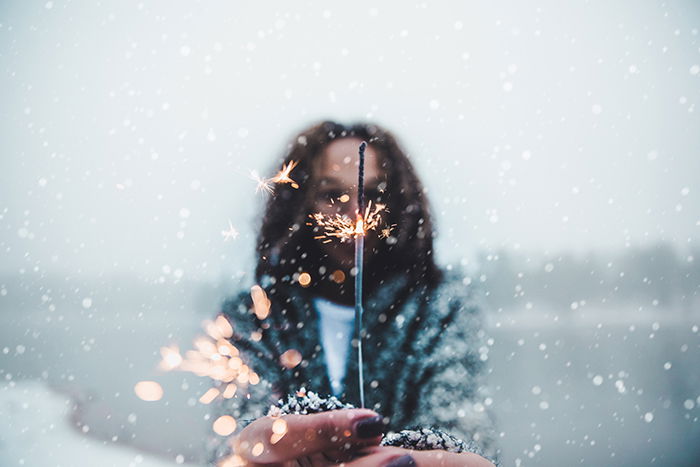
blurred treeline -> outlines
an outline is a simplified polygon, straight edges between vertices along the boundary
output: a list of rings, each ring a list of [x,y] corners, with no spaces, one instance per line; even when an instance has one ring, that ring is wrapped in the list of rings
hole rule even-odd
[[[669,243],[657,243],[643,247],[634,247],[606,252],[599,250],[578,254],[570,252],[527,252],[502,249],[476,252],[476,268],[471,270],[470,277],[480,285],[488,310],[523,311],[530,309],[535,313],[553,311],[610,309],[611,313],[631,311],[648,311],[689,313],[700,310],[700,246],[681,251]],[[221,276],[215,281],[187,277],[180,279],[170,275],[150,278],[122,274],[92,276],[68,271],[61,275],[57,273],[25,273],[0,276],[0,309],[6,319],[12,319],[12,310],[47,310],[47,318],[57,318],[69,310],[106,319],[105,311],[112,318],[135,313],[147,316],[154,310],[195,310],[202,318],[216,315],[224,298],[250,286],[252,278],[246,271]],[[92,304],[87,308],[81,304],[89,296]]]
[[[606,308],[626,310],[647,310],[656,308],[664,312],[670,310],[688,313],[700,305],[700,246],[681,252],[668,243],[662,242],[642,247],[633,247],[608,253],[593,251],[577,255],[565,252],[553,254],[527,253],[510,250],[499,250],[479,253],[479,267],[475,280],[481,281],[487,303],[493,309],[513,310],[535,308],[553,309]]]

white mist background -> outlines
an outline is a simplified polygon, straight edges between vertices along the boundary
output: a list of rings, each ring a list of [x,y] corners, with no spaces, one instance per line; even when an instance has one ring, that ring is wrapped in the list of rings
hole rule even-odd
[[[700,220],[700,122],[696,108],[700,97],[700,6],[695,2],[351,2],[157,2],[113,1],[84,3],[57,1],[4,2],[0,7],[0,136],[0,311],[5,330],[3,372],[33,378],[45,370],[62,380],[87,361],[85,345],[101,348],[106,362],[127,351],[120,380],[125,392],[155,364],[158,346],[176,338],[182,346],[240,278],[252,273],[254,239],[263,203],[249,172],[272,173],[294,133],[321,119],[377,122],[395,131],[428,187],[438,227],[437,254],[442,263],[474,259],[477,251],[501,248],[542,253],[611,251],[667,241],[685,257],[696,244]],[[90,367],[73,375],[83,388],[101,384]],[[510,449],[507,465],[527,461],[532,444],[523,452]],[[114,335],[143,332],[130,351]],[[230,220],[241,236],[224,243],[221,233]],[[58,302],[61,320],[45,321],[47,307]],[[51,359],[45,350],[51,340],[60,359]],[[76,322],[69,332],[57,324],[63,319]],[[43,352],[17,354],[17,345]]]
[[[477,246],[502,245],[554,250],[626,246],[663,239],[683,247],[694,240],[700,218],[699,190],[695,186],[700,168],[700,123],[695,107],[699,96],[698,7],[695,3],[603,3],[475,4],[307,4],[255,6],[251,3],[121,2],[87,5],[60,2],[4,4],[2,34],[3,152],[1,171],[4,271],[15,273],[21,268],[48,271],[120,272],[159,276],[164,265],[204,280],[247,267],[260,204],[248,175],[251,169],[270,174],[294,132],[325,116],[345,121],[370,119],[390,127],[404,143],[433,197],[440,233],[438,244],[440,258],[467,255]],[[242,235],[234,246],[220,242],[229,218]]]

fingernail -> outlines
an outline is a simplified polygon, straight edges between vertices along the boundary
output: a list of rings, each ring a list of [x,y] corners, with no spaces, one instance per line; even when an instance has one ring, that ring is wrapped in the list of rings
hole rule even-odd
[[[355,423],[354,428],[355,435],[361,438],[372,438],[383,434],[385,425],[382,416],[375,416],[363,419]]]
[[[393,460],[389,463],[384,466],[386,467],[414,467],[417,465],[414,459],[409,455],[404,455],[404,456],[397,458]]]

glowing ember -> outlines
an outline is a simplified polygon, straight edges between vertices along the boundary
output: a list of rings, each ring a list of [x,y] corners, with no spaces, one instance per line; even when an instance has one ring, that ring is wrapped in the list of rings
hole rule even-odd
[[[186,351],[183,358],[176,346],[161,348],[162,361],[160,363],[160,369],[186,371],[221,382],[209,389],[199,398],[200,403],[209,404],[218,398],[230,399],[235,396],[239,387],[245,389],[245,385],[258,385],[261,380],[260,376],[244,363],[236,346],[229,340],[233,335],[233,328],[225,315],[218,315],[214,321],[204,321],[203,326],[207,335],[197,337],[193,343],[193,349]],[[268,316],[271,304],[262,288],[256,285],[251,290],[256,316],[262,319]],[[157,383],[144,381],[137,384],[134,390],[138,396],[144,400],[159,400],[163,393],[162,389]],[[231,415],[223,415],[215,420],[212,425],[213,431],[222,436],[227,436],[235,432],[237,424]],[[232,455],[219,461],[216,465],[223,466],[247,465],[240,456]],[[262,336],[262,329],[250,338],[260,340]],[[284,435],[274,434],[279,440]]]
[[[219,354],[226,356],[234,356],[238,355],[238,351],[228,340],[224,339],[219,339],[217,342],[217,346]]]
[[[262,178],[254,171],[250,172],[250,177],[257,182],[256,192],[266,193],[269,194],[273,194],[274,190],[272,185],[272,181],[269,179]]]
[[[179,352],[178,346],[173,346],[171,347],[162,347],[160,351],[162,358],[160,365],[160,369],[167,371],[174,369],[180,366],[183,361],[183,359]]]
[[[382,221],[380,213],[386,210],[386,206],[382,204],[377,204],[373,206],[370,200],[365,210],[364,216],[359,216],[354,221],[345,215],[336,214],[333,216],[326,216],[320,213],[311,214],[310,217],[314,219],[317,225],[323,229],[323,234],[316,237],[318,239],[325,239],[330,242],[332,238],[338,238],[342,241],[348,240],[356,237],[359,235],[365,235],[368,231],[377,229]]]
[[[274,183],[289,183],[293,188],[298,188],[299,186],[296,182],[289,177],[292,170],[298,165],[298,161],[292,161],[285,165],[284,164],[279,173],[269,180]]]
[[[261,320],[265,319],[269,315],[270,307],[271,303],[267,297],[265,292],[259,285],[254,285],[251,289],[251,295],[253,302],[255,315]]]
[[[272,427],[273,434],[271,436],[271,444],[275,444],[281,440],[286,434],[288,430],[287,426],[287,422],[281,418],[274,421]]]
[[[382,229],[381,228],[380,234],[380,238],[388,238],[391,234],[391,233],[396,226],[395,224]]]
[[[237,357],[235,357],[230,359],[228,363],[228,367],[234,370],[239,370],[243,365],[243,363],[241,359]]]
[[[251,454],[256,457],[261,455],[264,451],[264,446],[262,442],[257,442],[253,447],[251,451]]]
[[[223,391],[222,396],[227,399],[231,398],[235,395],[237,388],[236,384],[231,383],[227,385],[225,390]]]
[[[218,462],[217,467],[242,467],[248,465],[246,461],[238,455],[234,454],[232,456],[226,457],[222,459]]]
[[[222,315],[218,315],[214,321],[205,320],[203,324],[204,329],[211,338],[216,340],[220,340],[225,338],[229,338],[233,335],[233,331],[232,327],[226,318]]]
[[[215,321],[215,324],[221,333],[224,338],[230,338],[233,334],[233,330],[231,325],[227,319],[222,315],[218,315]]]
[[[254,171],[251,172],[251,178],[257,182],[257,187],[255,191],[270,194],[274,194],[274,189],[273,184],[290,184],[293,188],[298,189],[299,185],[290,177],[291,171],[298,165],[298,161],[292,161],[283,166],[281,170],[274,176],[268,179],[262,178]]]
[[[227,436],[234,432],[237,426],[236,422],[234,418],[228,415],[225,415],[220,417],[215,420],[212,426],[214,432],[221,436]]]
[[[283,419],[279,418],[281,419],[278,419],[273,422],[272,429],[273,433],[278,434],[285,434],[287,431],[287,422]]]
[[[298,281],[301,286],[306,287],[310,286],[311,281],[311,277],[309,273],[304,272],[299,275]]]
[[[215,321],[205,321],[204,326],[208,336],[199,336],[194,341],[194,349],[186,351],[184,359],[180,354],[176,347],[165,347],[160,350],[163,358],[160,364],[160,368],[166,370],[176,369],[193,373],[199,376],[205,376],[224,383],[230,383],[235,380],[241,384],[258,384],[259,376],[250,370],[243,362],[239,356],[239,350],[228,340],[233,334],[233,330],[229,322],[223,315],[219,315]],[[203,403],[211,403],[220,393],[217,389],[215,393],[210,390],[199,400]],[[235,392],[235,387],[231,387],[228,391],[228,398],[232,397]]]
[[[163,390],[160,384],[156,382],[152,381],[141,381],[135,384],[134,390],[135,394],[141,399],[145,401],[157,401],[161,399],[163,395]]]
[[[220,392],[218,389],[214,388],[210,388],[207,392],[200,397],[199,402],[203,404],[208,404],[212,402],[219,394]]]
[[[289,369],[293,368],[300,364],[302,360],[302,355],[298,350],[294,349],[289,349],[283,353],[280,357],[280,363],[285,367]]]
[[[204,337],[199,337],[195,339],[194,344],[199,353],[207,358],[216,359],[218,358],[214,356],[219,356],[218,351],[214,343],[210,340]]]
[[[330,275],[331,280],[339,284],[343,283],[345,281],[346,277],[345,273],[341,270],[336,270]]]

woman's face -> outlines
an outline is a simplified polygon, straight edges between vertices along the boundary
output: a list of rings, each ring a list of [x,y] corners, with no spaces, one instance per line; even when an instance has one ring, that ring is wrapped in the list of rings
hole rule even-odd
[[[315,190],[311,193],[310,208],[313,213],[321,213],[325,216],[332,216],[339,214],[355,220],[357,210],[359,149],[362,140],[350,137],[335,140],[326,147],[314,168]],[[364,177],[366,202],[381,202],[381,197],[386,187],[386,176],[381,167],[379,156],[372,146],[367,146],[365,153]],[[333,238],[331,242],[321,243],[323,251],[341,267],[352,267],[354,259],[354,243]],[[366,235],[366,251],[371,251],[378,239],[376,235]]]

